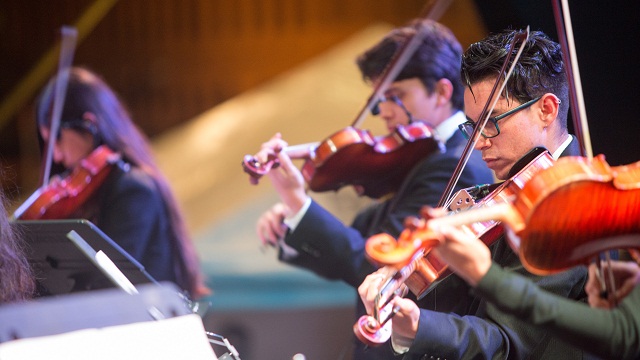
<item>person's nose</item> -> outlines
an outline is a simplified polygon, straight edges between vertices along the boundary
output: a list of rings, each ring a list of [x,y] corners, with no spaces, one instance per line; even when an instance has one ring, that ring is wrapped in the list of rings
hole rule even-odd
[[[389,101],[383,101],[378,104],[379,113],[378,116],[387,121],[391,120],[395,118],[396,114],[395,108],[396,106],[393,102]]]
[[[480,135],[478,138],[477,142],[474,144],[474,148],[477,150],[481,151],[490,147],[491,145],[491,139],[489,138],[485,138],[484,136]]]
[[[52,158],[55,164],[56,163],[62,163],[64,159],[64,155],[59,145],[57,144],[55,144],[53,148],[53,153]]]

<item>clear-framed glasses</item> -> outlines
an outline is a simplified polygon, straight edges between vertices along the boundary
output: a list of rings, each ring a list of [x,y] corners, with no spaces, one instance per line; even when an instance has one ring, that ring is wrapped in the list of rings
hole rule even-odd
[[[523,110],[529,107],[542,98],[539,96],[520,105],[497,116],[488,118],[488,121],[481,134],[484,138],[492,138],[498,136],[500,133],[500,129],[498,125],[498,121],[506,117],[514,114],[519,111]],[[467,139],[471,138],[472,135],[477,123],[473,121],[467,117],[467,121],[459,125],[457,125]]]

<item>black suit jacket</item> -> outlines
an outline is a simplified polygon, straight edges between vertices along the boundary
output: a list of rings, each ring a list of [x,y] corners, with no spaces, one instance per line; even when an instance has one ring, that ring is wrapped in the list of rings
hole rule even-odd
[[[176,242],[165,202],[153,178],[137,167],[131,167],[126,171],[116,165],[98,191],[97,200],[97,210],[91,219],[95,224],[128,253],[142,264],[147,272],[157,281],[170,281],[175,283],[177,278],[177,258],[175,247]]]

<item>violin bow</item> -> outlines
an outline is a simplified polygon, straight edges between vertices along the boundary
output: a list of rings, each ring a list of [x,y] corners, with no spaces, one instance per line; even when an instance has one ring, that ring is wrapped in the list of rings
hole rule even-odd
[[[367,102],[354,121],[351,126],[357,128],[365,119],[387,89],[422,42],[425,36],[424,32],[420,31],[420,24],[415,25],[416,33],[408,40],[403,45],[395,54],[381,75],[380,80],[376,82],[372,95],[368,98]],[[443,14],[453,0],[433,0],[428,2],[421,13],[427,15],[419,17],[425,20],[433,20],[437,19]]]
[[[11,219],[19,219],[23,214],[39,197],[41,192],[45,190],[47,186],[51,171],[54,146],[60,126],[60,120],[64,104],[69,75],[77,38],[77,31],[74,27],[63,26],[61,29],[61,40],[59,60],[56,81],[54,89],[54,97],[51,118],[49,137],[46,144],[47,148],[43,158],[40,177],[40,185],[12,214]]]
[[[567,0],[554,0],[553,3],[554,16],[563,58],[570,88],[570,105],[576,136],[580,144],[580,150],[583,156],[592,159],[593,155],[589,132],[585,106],[577,59],[569,6]]]
[[[500,89],[496,94],[501,94],[506,86],[509,78],[518,61],[526,43],[529,37],[529,25],[526,30],[515,35],[511,42],[504,62],[494,84],[488,99],[478,119],[480,119],[464,149],[461,157],[453,173],[437,206],[442,207],[446,204],[451,196],[456,185],[459,180],[462,171],[465,167],[470,157],[472,151],[489,119],[490,115],[495,107],[499,99],[499,95],[495,97],[498,86],[505,73]],[[505,70],[511,59],[514,47],[521,42],[521,44],[506,75]]]
[[[559,42],[562,50],[562,54],[564,63],[570,88],[570,104],[576,137],[580,145],[581,154],[589,159],[593,159],[593,153],[590,138],[583,94],[578,65],[569,6],[568,0],[554,0],[552,2]],[[611,288],[611,292],[607,290],[608,286],[603,277],[600,255],[595,259],[596,265],[596,275],[601,286],[601,298],[607,298],[611,293],[613,303],[617,303],[614,278],[611,268],[611,256],[610,251],[604,251],[605,262],[609,265],[606,271]]]
[[[54,96],[49,135],[44,163],[44,168],[42,168],[40,189],[46,187],[51,171],[53,152],[53,148],[59,131],[61,116],[66,95],[66,91],[77,38],[77,31],[74,27],[63,26],[61,29],[61,40],[59,61],[58,68],[54,90]]]

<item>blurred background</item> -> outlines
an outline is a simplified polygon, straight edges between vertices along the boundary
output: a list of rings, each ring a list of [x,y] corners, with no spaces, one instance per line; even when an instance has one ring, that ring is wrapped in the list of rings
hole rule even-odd
[[[36,94],[57,68],[59,32],[62,25],[75,26],[80,33],[73,64],[87,66],[102,75],[128,105],[134,120],[151,140],[161,168],[168,177],[182,207],[214,293],[207,301],[211,305],[204,316],[205,328],[229,338],[244,359],[286,359],[299,352],[311,359],[349,359],[355,294],[351,288],[278,263],[274,250],[261,248],[253,229],[258,216],[277,200],[267,180],[253,187],[240,167],[243,155],[255,153],[263,142],[279,131],[291,145],[319,141],[351,123],[370,95],[355,66],[355,57],[382,38],[385,33],[419,15],[426,1],[410,0],[62,0],[42,1],[0,0],[0,183],[10,200],[10,210],[18,206],[36,188],[40,167],[33,108]],[[606,1],[570,1],[580,73],[594,154],[605,154],[611,165],[631,164],[640,160],[639,125],[633,100],[640,77],[632,55],[639,35],[638,2],[631,0]],[[465,48],[493,31],[529,26],[558,39],[550,0],[454,0],[440,21],[451,28]],[[358,209],[371,200],[357,197],[350,188],[313,196],[347,223]],[[371,117],[362,125],[375,134],[382,130],[380,120]]]

